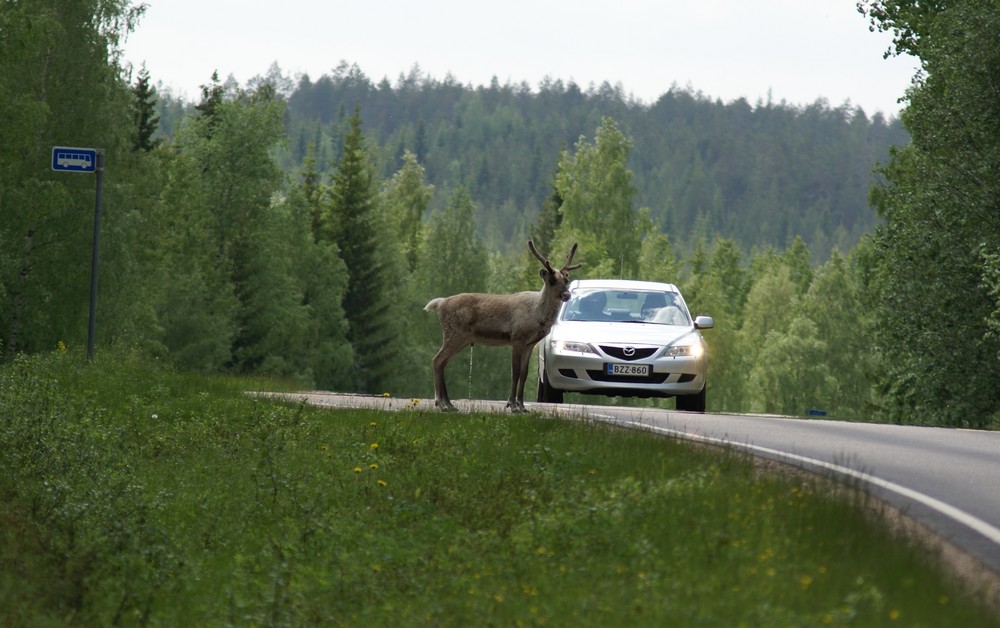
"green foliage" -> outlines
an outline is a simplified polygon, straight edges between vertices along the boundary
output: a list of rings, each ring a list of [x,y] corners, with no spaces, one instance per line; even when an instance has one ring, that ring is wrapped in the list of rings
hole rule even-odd
[[[836,248],[827,262],[815,271],[813,279],[801,301],[801,314],[816,326],[816,337],[827,345],[822,355],[812,357],[818,362],[812,369],[826,368],[827,374],[816,388],[802,388],[801,399],[819,410],[833,410],[840,416],[869,417],[873,412],[873,399],[870,382],[874,381],[878,362],[871,345],[872,330],[875,326],[871,305],[865,297],[860,262],[862,244],[857,252],[845,258]]]
[[[142,9],[123,1],[87,0],[69,3],[53,0],[27,3],[4,2],[0,10],[0,198],[0,250],[4,250],[0,271],[2,332],[8,357],[17,351],[36,351],[53,347],[58,340],[81,340],[87,332],[77,321],[87,308],[95,184],[93,176],[51,172],[50,167],[52,146],[85,146],[105,149],[108,163],[120,168],[121,178],[108,175],[107,187],[128,179],[129,159],[124,155],[131,129],[130,100],[121,68],[109,61]]]
[[[557,192],[562,201],[559,211],[563,219],[559,231],[562,236],[557,242],[583,242],[581,248],[591,256],[588,260],[602,260],[591,264],[596,268],[610,267],[619,269],[616,276],[635,277],[638,271],[638,262],[645,225],[638,219],[633,204],[635,189],[632,183],[632,173],[627,164],[631,143],[610,118],[604,118],[597,130],[593,146],[582,138],[576,143],[574,155],[564,151],[560,156],[555,177]]]
[[[287,280],[292,262],[288,257],[298,249],[287,246],[303,239],[299,226],[292,225],[286,207],[271,203],[282,182],[282,174],[267,152],[284,137],[280,121],[284,104],[265,93],[236,93],[231,100],[218,102],[192,124],[183,146],[201,172],[199,179],[204,204],[200,211],[208,211],[209,227],[215,243],[211,250],[217,266],[221,267],[238,305],[234,317],[235,329],[230,360],[237,372],[271,372],[277,375],[294,375],[283,356],[286,351],[293,352],[301,346],[301,339],[290,337],[300,329],[305,314],[300,307],[300,286]],[[281,320],[287,323],[278,327],[273,322]]]
[[[219,106],[223,103],[225,91],[219,80],[218,72],[216,69],[212,74],[210,83],[201,85],[201,101],[195,106],[195,110],[199,113],[206,126],[205,134],[210,135],[211,128],[214,124],[217,110]]]
[[[993,281],[996,251],[1000,250],[1000,183],[995,175],[1000,168],[1000,103],[995,96],[996,68],[1000,67],[1000,46],[994,34],[1000,22],[1000,10],[995,2],[918,3],[893,1],[861,3],[876,28],[893,32],[896,52],[913,54],[921,59],[922,73],[906,95],[909,102],[902,119],[913,138],[913,145],[893,151],[889,163],[880,170],[887,184],[874,190],[871,198],[885,221],[874,237],[871,255],[874,265],[869,286],[879,322],[873,338],[883,359],[880,383],[886,418],[909,422],[915,415],[937,424],[980,427],[988,425],[1000,406],[1000,338],[991,331],[999,304]]]
[[[300,343],[284,349],[283,354],[301,375],[300,379],[325,390],[348,390],[352,387],[354,351],[348,339],[348,325],[342,304],[347,287],[347,268],[333,243],[314,239],[310,226],[314,208],[318,203],[319,194],[304,181],[302,186],[292,190],[287,200],[288,227],[292,230],[280,250],[290,256],[289,279],[300,287],[297,305],[305,316],[296,330]]]
[[[158,142],[153,139],[158,127],[159,116],[156,112],[157,93],[154,87],[150,85],[150,77],[147,69],[143,66],[138,75],[136,84],[132,88],[134,99],[136,126],[136,135],[133,148],[139,150],[148,151],[155,147]]]
[[[910,2],[860,3],[876,27],[894,31],[897,49],[919,55],[925,72],[912,87],[904,120],[915,141],[910,147],[899,123],[846,106],[722,103],[674,87],[653,104],[634,103],[608,84],[587,89],[548,79],[536,89],[493,83],[474,89],[412,73],[374,86],[357,67],[345,63],[315,82],[304,76],[294,87],[276,66],[243,88],[212,75],[195,107],[158,92],[143,69],[132,86],[117,49],[144,9],[124,1],[0,3],[0,317],[3,358],[82,344],[86,331],[94,178],[49,171],[51,145],[102,146],[107,156],[97,335],[100,348],[131,347],[188,371],[270,374],[329,389],[420,396],[430,388],[429,362],[439,343],[438,323],[421,309],[431,297],[470,291],[509,292],[538,289],[537,262],[523,248],[529,237],[557,264],[576,241],[582,277],[632,277],[670,281],[681,286],[694,313],[712,315],[709,409],[737,412],[764,407],[797,415],[815,407],[840,417],[987,427],[995,424],[1000,398],[1000,251],[996,180],[1000,114],[989,86],[997,64],[995,7],[964,2],[946,8]],[[505,349],[476,349],[458,358],[448,377],[471,396],[504,397],[510,360]],[[878,219],[864,204],[873,166],[895,144],[871,197],[885,221],[872,238],[854,246]]]
[[[373,176],[366,152],[358,109],[349,120],[350,130],[344,141],[343,156],[338,164],[330,191],[331,201],[326,235],[338,248],[347,268],[348,280],[343,304],[348,323],[348,338],[355,352],[354,389],[369,392],[383,392],[389,373],[394,369],[393,358],[397,351],[396,336],[397,329],[392,321],[390,306],[388,263],[382,257],[391,259],[379,240],[385,226],[378,207]]]
[[[465,188],[459,188],[451,195],[446,210],[430,220],[425,249],[422,256],[422,271],[427,280],[429,294],[433,296],[447,296],[461,292],[484,292],[486,288],[486,251],[476,234],[475,209],[471,198]]]
[[[200,174],[203,165],[191,155],[164,150],[151,152],[151,171],[166,174],[158,194],[153,190],[140,228],[135,231],[146,255],[142,264],[136,264],[135,269],[154,292],[144,298],[155,311],[155,323],[146,332],[145,342],[161,348],[152,352],[181,367],[201,372],[218,372],[230,361],[232,344],[236,334],[235,318],[239,305],[225,267],[218,263],[219,236],[214,226]]]
[[[553,186],[551,195],[544,200],[538,221],[533,230],[534,240],[540,251],[549,251],[557,231],[561,225],[562,219],[561,207],[562,201],[558,188]]]
[[[869,341],[874,324],[871,309],[864,295],[864,265],[857,254],[846,258],[835,249],[827,262],[814,269],[805,247],[794,248],[780,255],[773,251],[761,251],[745,263],[733,241],[717,240],[711,248],[688,262],[692,269],[681,285],[693,314],[711,314],[717,327],[704,333],[709,347],[709,409],[743,412],[769,412],[805,416],[808,410],[820,410],[842,419],[871,419],[874,400],[869,388],[878,365]]]
[[[770,267],[752,286],[748,294],[737,342],[736,355],[750,375],[744,385],[749,410],[757,412],[794,412],[790,404],[774,397],[777,385],[775,376],[767,372],[774,370],[783,373],[789,373],[788,364],[781,361],[785,355],[768,355],[774,344],[788,338],[797,303],[796,285],[791,281],[789,267],[780,263]],[[789,397],[796,395],[797,390],[791,389],[784,392]],[[777,362],[766,361],[766,357],[777,358]]]
[[[642,241],[639,256],[639,271],[638,276],[650,281],[657,281],[670,283],[677,282],[681,274],[682,263],[677,258],[676,252],[668,236],[660,232],[652,231]]]
[[[289,97],[289,137],[303,139],[300,149],[281,156],[284,167],[295,170],[301,162],[309,139],[318,138],[316,146],[339,146],[343,128],[341,112],[359,102],[369,136],[387,149],[379,171],[385,179],[400,168],[404,150],[416,153],[429,182],[442,190],[464,185],[480,207],[480,233],[485,236],[492,221],[505,242],[516,241],[525,221],[539,223],[539,210],[552,194],[552,167],[567,149],[611,118],[632,145],[628,158],[636,207],[650,207],[653,222],[672,237],[679,253],[688,256],[697,237],[734,239],[745,253],[759,246],[789,246],[797,234],[822,258],[835,245],[846,251],[877,223],[866,202],[872,167],[884,158],[890,146],[908,142],[899,121],[843,104],[832,107],[823,100],[801,108],[784,103],[739,101],[725,104],[688,89],[673,87],[653,103],[634,102],[608,86],[595,86],[585,91],[573,83],[547,79],[533,90],[528,86],[494,83],[471,90],[449,78],[439,82],[418,71],[375,86],[358,67],[345,64],[319,79],[303,78]],[[548,244],[540,232],[535,243]],[[323,163],[322,151],[317,151],[317,163]],[[433,209],[442,209],[446,196]]]
[[[763,336],[755,365],[750,374],[747,389],[751,395],[751,409],[755,412],[791,415],[805,413],[806,408],[813,408],[817,399],[822,399],[822,394],[835,387],[836,383],[824,358],[828,348],[827,343],[820,339],[816,325],[809,318],[795,317],[784,332],[772,331]]]
[[[692,261],[694,269],[681,286],[693,315],[712,315],[717,328],[705,334],[710,345],[709,380],[710,391],[707,395],[713,408],[748,408],[748,402],[744,395],[747,363],[741,359],[736,346],[737,333],[741,326],[749,283],[747,273],[742,264],[742,255],[732,240],[719,240],[714,243],[710,256],[702,262]]]
[[[416,268],[421,238],[423,234],[423,218],[434,192],[434,186],[424,183],[425,172],[414,154],[408,151],[404,155],[402,168],[386,182],[383,192],[383,201],[391,222],[397,226],[396,236],[401,243],[411,272]]]
[[[271,383],[183,376],[131,353],[99,354],[91,364],[78,353],[58,351],[19,358],[0,367],[0,522],[0,618],[10,625],[389,625],[556,624],[593,625],[822,625],[889,625],[898,621],[942,625],[997,626],[997,619],[917,549],[873,523],[864,499],[848,500],[821,481],[764,474],[737,453],[705,449],[639,432],[529,416],[493,415],[445,416],[423,412],[328,411],[252,398],[243,391]]]

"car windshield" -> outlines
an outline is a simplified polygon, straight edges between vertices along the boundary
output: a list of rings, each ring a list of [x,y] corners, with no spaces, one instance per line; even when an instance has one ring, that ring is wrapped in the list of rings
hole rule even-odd
[[[574,291],[571,299],[564,309],[562,319],[566,321],[591,321],[649,323],[684,326],[691,323],[676,292],[603,289],[580,289]]]

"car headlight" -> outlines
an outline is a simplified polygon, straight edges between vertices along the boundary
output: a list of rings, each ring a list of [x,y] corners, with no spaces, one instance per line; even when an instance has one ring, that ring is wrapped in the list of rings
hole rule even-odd
[[[597,352],[587,343],[574,341],[560,340],[551,340],[551,346],[552,350],[558,353],[575,353],[592,354],[597,355]]]
[[[693,341],[682,344],[678,344],[668,347],[664,352],[664,357],[687,357],[700,358],[704,352],[704,347],[699,338]]]

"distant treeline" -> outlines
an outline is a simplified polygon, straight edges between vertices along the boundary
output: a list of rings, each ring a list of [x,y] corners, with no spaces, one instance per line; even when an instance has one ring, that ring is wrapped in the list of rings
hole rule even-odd
[[[770,246],[787,247],[800,235],[820,261],[835,247],[846,252],[878,222],[867,200],[876,164],[887,161],[891,146],[908,144],[908,136],[898,120],[845,104],[833,108],[823,99],[805,107],[782,103],[713,100],[693,90],[674,87],[652,104],[636,101],[608,83],[583,90],[574,83],[548,79],[534,88],[526,84],[463,85],[450,77],[438,81],[414,67],[408,75],[375,83],[356,66],[342,62],[335,70],[316,79],[301,75],[296,84],[276,67],[255,81],[273,84],[288,99],[285,119],[288,141],[278,158],[284,169],[296,173],[312,150],[319,173],[329,173],[339,159],[350,113],[359,105],[367,138],[378,147],[377,169],[384,179],[402,167],[404,151],[411,151],[425,169],[427,180],[441,192],[433,209],[440,209],[451,191],[462,185],[478,205],[477,222],[480,234],[521,241],[550,195],[557,156],[600,125],[602,117],[612,117],[633,143],[628,165],[634,174],[636,207],[649,208],[654,223],[672,238],[682,253],[691,253],[694,241],[719,236],[736,241],[744,251]],[[178,127],[186,107],[166,94],[159,106],[163,133]]]

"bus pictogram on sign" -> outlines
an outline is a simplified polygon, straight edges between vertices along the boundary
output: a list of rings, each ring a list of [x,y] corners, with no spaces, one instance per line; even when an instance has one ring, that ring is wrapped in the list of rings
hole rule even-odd
[[[97,150],[89,148],[67,147],[53,147],[52,152],[52,170],[76,172],[94,172],[96,169],[96,160]]]

